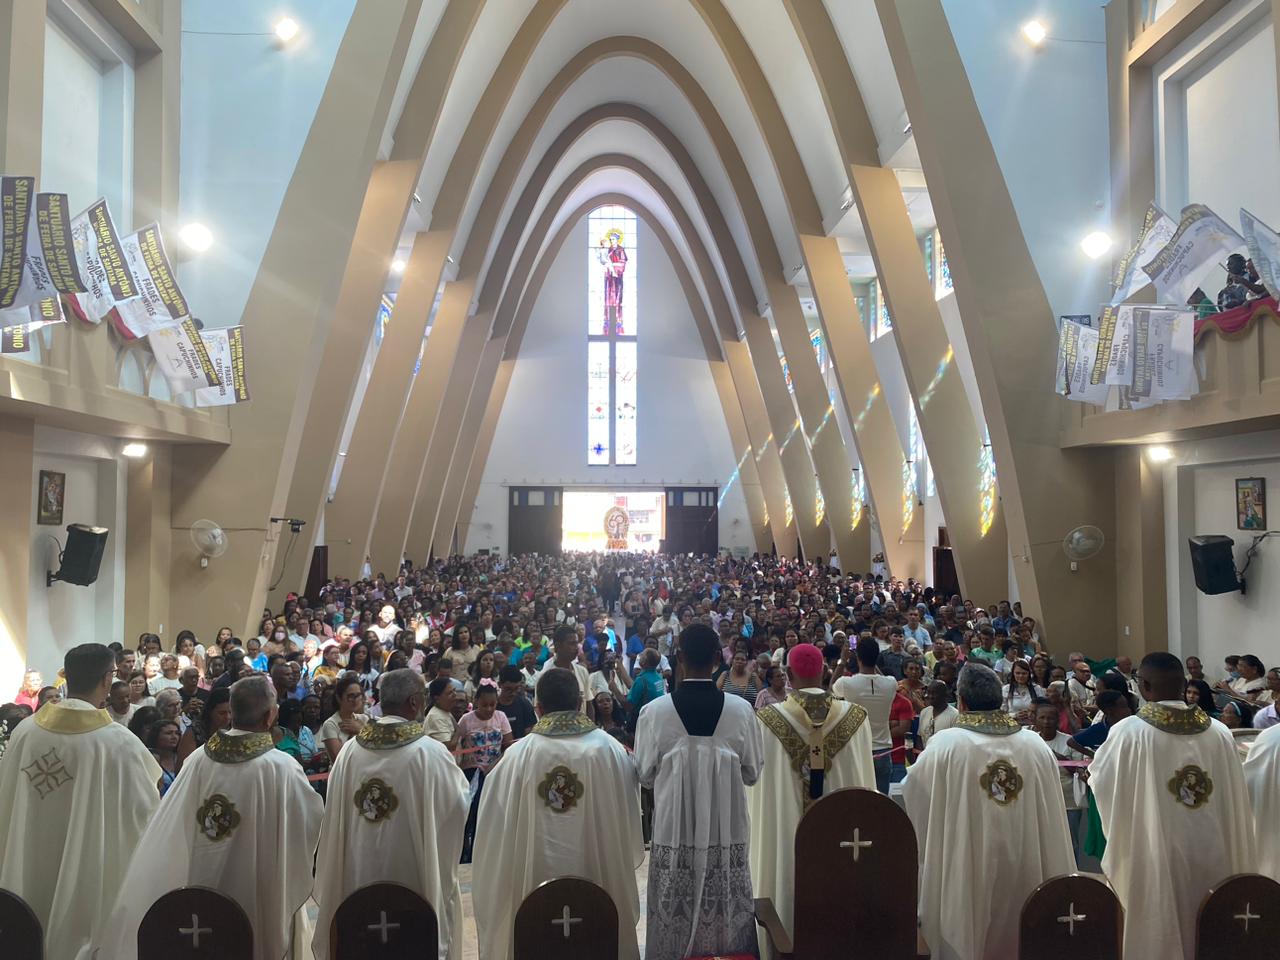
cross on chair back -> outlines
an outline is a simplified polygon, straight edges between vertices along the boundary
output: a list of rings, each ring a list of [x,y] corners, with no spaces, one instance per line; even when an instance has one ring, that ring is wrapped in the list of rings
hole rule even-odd
[[[1239,874],[1222,881],[1211,890],[1200,907],[1197,925],[1196,960],[1236,960],[1247,956],[1258,957],[1271,955],[1280,941],[1280,884],[1264,876],[1253,874]]]
[[[253,960],[253,937],[250,923],[242,908],[233,900],[209,888],[190,886],[171,891],[158,899],[145,914],[138,930],[138,960]]]
[[[26,902],[17,894],[0,889],[0,956],[8,960],[43,960],[43,938],[42,929],[38,919]]]
[[[1073,874],[1053,878],[1039,885],[1025,901],[1021,913],[1019,933],[1019,960],[1078,960],[1084,956],[1092,960],[1122,960],[1123,909],[1110,885],[1092,877]]]
[[[328,932],[330,939],[330,956],[344,960],[436,960],[439,954],[438,919],[432,905],[408,887],[396,883],[384,882],[361,887],[348,896],[336,910]]]
[[[550,957],[571,957],[575,960],[618,960],[619,921],[616,907],[605,890],[585,879],[566,877],[544,882],[526,897],[517,911],[514,924],[514,960],[546,960]]]
[[[858,955],[883,960],[916,960],[929,957],[928,947],[920,936],[917,923],[918,853],[915,832],[905,812],[890,798],[875,791],[855,788],[835,791],[818,800],[801,818],[795,837],[794,940],[789,943],[771,900],[756,900],[757,919],[771,941],[776,954],[811,960],[845,960],[850,954],[850,944],[856,943]]]

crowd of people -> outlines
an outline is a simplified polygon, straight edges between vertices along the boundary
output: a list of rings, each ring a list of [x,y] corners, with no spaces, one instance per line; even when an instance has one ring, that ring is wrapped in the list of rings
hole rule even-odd
[[[1015,796],[1040,763],[1057,791],[1046,833],[1066,843],[1067,872],[1086,854],[1104,857],[1116,770],[1098,788],[1088,763],[1125,719],[1141,712],[1148,683],[1217,730],[1275,727],[1280,675],[1251,654],[1228,657],[1221,677],[1209,678],[1198,659],[1156,661],[1136,671],[1130,659],[1052,653],[1038,623],[1006,600],[984,607],[915,583],[842,573],[836,566],[771,557],[564,554],[560,556],[457,557],[388,577],[329,581],[315,597],[288,596],[281,611],[264,610],[256,635],[242,639],[223,626],[206,642],[184,629],[169,646],[154,632],[114,648],[100,703],[113,726],[128,729],[164,802],[144,836],[183,829],[187,820],[162,821],[167,809],[207,818],[214,835],[226,810],[208,810],[210,788],[227,769],[205,762],[250,741],[272,754],[270,791],[298,788],[291,837],[316,837],[324,797],[360,796],[354,813],[339,801],[322,808],[327,831],[350,832],[377,821],[392,797],[433,810],[430,845],[447,851],[430,869],[406,864],[409,884],[450,901],[458,861],[476,864],[475,896],[504,901],[501,910],[478,911],[482,958],[509,956],[510,922],[531,874],[514,856],[542,862],[542,879],[571,870],[572,862],[542,848],[565,812],[601,803],[597,846],[613,853],[606,879],[624,927],[640,919],[633,874],[650,843],[648,957],[673,958],[755,950],[746,848],[779,847],[765,868],[753,861],[755,886],[780,891],[763,873],[790,871],[787,828],[822,791],[860,785],[906,798],[929,874],[929,841],[919,821],[933,801],[958,814],[968,801],[949,801],[939,779],[962,737],[936,738],[953,729],[998,738],[1025,731],[992,789]],[[4,753],[29,721],[57,730],[89,681],[73,677],[70,659],[53,685],[31,670],[13,702],[0,707],[0,788],[19,781]],[[721,823],[723,864],[703,859],[694,872],[719,871],[720,900],[689,903],[686,821],[689,795],[713,795],[727,783],[750,793]],[[768,784],[771,730],[779,743],[829,737],[825,778]],[[416,723],[433,748],[412,754],[435,781],[409,787],[388,772],[356,782],[351,767],[387,759]],[[353,886],[324,865],[359,860],[349,844],[321,833],[316,889],[322,921]],[[941,939],[945,896],[930,906],[930,883],[953,869],[943,858],[922,885],[922,922]],[[995,956],[984,918],[973,936],[942,956]],[[562,753],[578,751],[544,781],[537,753]],[[274,916],[292,918],[302,904],[288,902]],[[296,933],[287,923],[273,942],[287,943]],[[642,797],[630,824],[631,787]],[[583,790],[591,778],[612,788]]]

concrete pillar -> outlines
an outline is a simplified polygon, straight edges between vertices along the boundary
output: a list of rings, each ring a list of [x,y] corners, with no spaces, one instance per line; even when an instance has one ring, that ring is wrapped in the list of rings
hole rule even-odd
[[[1148,652],[1169,650],[1165,544],[1165,523],[1164,468],[1148,461],[1142,446],[1126,446],[1116,450],[1115,479],[1115,501],[1129,506],[1117,512],[1115,545],[1116,557],[1116,652],[1130,656],[1137,663]]]
[[[30,563],[32,544],[31,532],[36,502],[34,463],[34,421],[7,414],[0,414],[0,449],[5,453],[0,459],[0,497],[7,506],[0,513],[0,687],[7,701],[20,686],[27,661],[28,644],[27,629],[28,592],[31,588]]]
[[[46,20],[46,0],[4,0],[0,5],[0,169],[7,175],[39,176],[41,165],[44,59]]]
[[[160,624],[166,624],[166,635],[176,635],[176,630],[170,628],[169,593],[171,555],[171,447],[166,444],[151,444],[146,457],[127,460],[127,486],[126,491],[124,633],[128,639],[145,632],[158,630]],[[220,559],[213,559],[205,575],[211,580],[221,575]]]

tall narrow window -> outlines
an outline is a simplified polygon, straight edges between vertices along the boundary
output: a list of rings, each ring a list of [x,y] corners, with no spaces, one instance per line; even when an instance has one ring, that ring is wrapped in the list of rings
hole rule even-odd
[[[638,405],[637,282],[636,214],[622,206],[603,206],[588,214],[588,405],[587,436],[589,465],[634,465],[637,461],[637,409]]]

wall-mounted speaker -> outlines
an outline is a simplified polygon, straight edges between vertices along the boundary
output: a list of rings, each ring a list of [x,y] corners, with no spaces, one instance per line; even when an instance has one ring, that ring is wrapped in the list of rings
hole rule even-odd
[[[67,543],[61,554],[59,571],[47,573],[47,585],[51,586],[55,580],[77,585],[88,586],[96,581],[109,532],[108,528],[90,526],[82,524],[67,525]]]
[[[1210,595],[1214,595],[1239,591],[1243,588],[1236,572],[1232,549],[1234,544],[1232,538],[1222,535],[1207,535],[1189,538],[1188,543],[1196,586],[1200,591]]]

